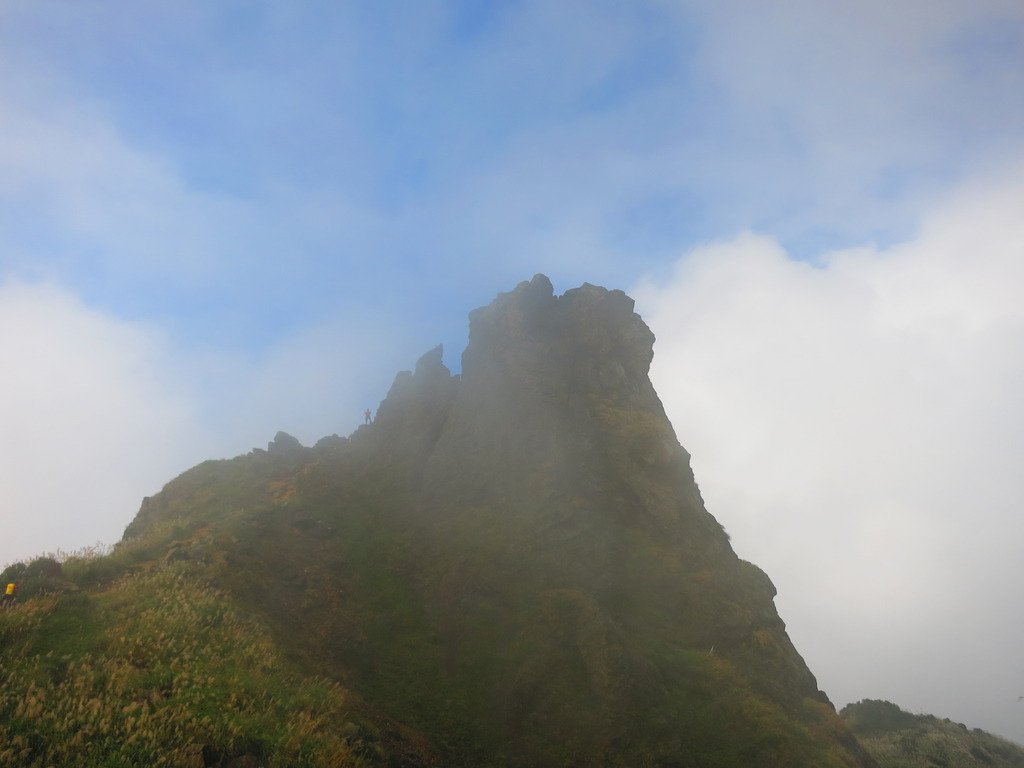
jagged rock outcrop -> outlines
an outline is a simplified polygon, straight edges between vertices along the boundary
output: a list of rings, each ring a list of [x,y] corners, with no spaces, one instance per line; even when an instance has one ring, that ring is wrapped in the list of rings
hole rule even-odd
[[[303,447],[297,438],[283,431],[278,431],[272,441],[268,444],[267,451],[271,456],[293,457],[299,454],[303,451]]]
[[[372,706],[421,733],[448,765],[873,766],[838,718],[791,642],[773,604],[774,588],[764,572],[735,556],[726,534],[703,504],[688,461],[648,377],[655,339],[626,295],[587,284],[555,297],[550,281],[540,274],[470,315],[470,333],[460,376],[451,376],[438,346],[397,376],[372,425],[305,450],[278,434],[268,453],[199,466],[147,502],[128,531],[138,536],[164,515],[183,513],[233,533],[223,552],[222,584],[280,628],[280,641],[312,671],[345,680]]]
[[[458,380],[452,377],[449,370],[442,362],[443,347],[439,345],[422,356],[417,362],[413,372],[403,371],[397,374],[387,397],[379,406],[372,430],[368,433],[390,451],[397,451],[414,461],[423,456],[436,443],[457,393]]]

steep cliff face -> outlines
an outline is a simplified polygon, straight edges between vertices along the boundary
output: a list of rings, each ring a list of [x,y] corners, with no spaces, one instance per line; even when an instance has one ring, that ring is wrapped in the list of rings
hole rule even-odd
[[[470,338],[459,377],[450,376],[438,347],[422,357],[413,372],[398,375],[373,424],[305,450],[279,435],[269,451],[198,467],[146,502],[128,532],[144,537],[172,516],[229,533],[213,561],[219,581],[277,628],[279,641],[309,670],[342,679],[375,708],[423,733],[448,765],[873,766],[837,717],[789,639],[773,604],[774,588],[764,572],[736,557],[723,530],[704,507],[689,464],[647,375],[655,339],[624,293],[586,285],[556,297],[547,278],[539,275],[470,315]]]

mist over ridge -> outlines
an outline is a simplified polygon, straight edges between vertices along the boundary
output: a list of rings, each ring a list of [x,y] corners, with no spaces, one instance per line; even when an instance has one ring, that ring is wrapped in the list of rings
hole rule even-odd
[[[586,284],[555,297],[550,280],[539,274],[472,313],[461,375],[452,377],[437,347],[421,357],[412,371],[399,373],[374,418],[346,438],[329,436],[308,449],[283,431],[264,449],[231,460],[202,462],[147,499],[109,557],[24,573],[30,591],[64,583],[56,603],[35,603],[55,617],[72,606],[98,616],[117,616],[110,601],[127,573],[169,572],[205,582],[269,633],[278,652],[298,663],[297,671],[343,683],[370,725],[356,726],[346,748],[357,752],[374,731],[382,758],[400,753],[413,765],[628,765],[698,758],[710,764],[874,766],[874,762],[846,729],[788,637],[773,604],[774,585],[758,567],[737,558],[722,527],[705,509],[684,452],[648,379],[654,337],[625,294]],[[180,756],[200,749],[239,757],[284,754],[285,745],[250,747],[220,735],[204,746],[188,727],[165,748]],[[148,705],[155,714],[177,702],[176,672],[169,691]],[[50,683],[45,695],[60,700],[63,682]],[[26,655],[20,664],[48,666],[48,660]],[[144,690],[148,672],[128,676]],[[402,726],[381,732],[382,716]]]

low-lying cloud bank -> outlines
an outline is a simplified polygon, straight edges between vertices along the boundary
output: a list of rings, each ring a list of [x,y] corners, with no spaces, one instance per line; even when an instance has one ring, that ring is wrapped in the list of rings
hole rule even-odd
[[[183,391],[160,334],[151,327],[126,322],[87,307],[73,295],[52,285],[0,282],[0,356],[5,362],[0,394],[0,421],[4,435],[0,445],[0,506],[4,511],[0,563],[58,548],[78,548],[101,539],[109,543],[120,537],[128,514],[141,502],[140,487],[155,492],[167,478],[167,467],[180,468],[202,437],[189,396]]]
[[[839,704],[865,697],[889,697],[909,708],[936,712],[1024,740],[1024,725],[1017,700],[1024,677],[1018,639],[1024,628],[1018,565],[1024,544],[1024,474],[1019,471],[1024,428],[1024,187],[1019,181],[968,188],[932,212],[912,241],[882,250],[869,247],[829,253],[813,264],[794,260],[770,237],[750,233],[695,249],[681,258],[666,281],[644,281],[632,292],[657,337],[652,376],[681,440],[693,455],[695,473],[710,510],[727,528],[740,555],[762,566],[779,588],[778,604],[796,642],[827,692]]]
[[[0,565],[48,552],[117,541],[143,499],[185,469],[209,458],[231,457],[267,443],[282,428],[308,445],[331,431],[346,433],[360,423],[363,408],[374,407],[397,369],[415,359],[408,340],[395,340],[395,332],[382,321],[369,331],[344,313],[303,329],[262,350],[249,353],[177,347],[154,325],[132,322],[89,306],[68,290],[51,284],[0,280],[0,359],[4,360],[4,376],[0,386],[0,510]]]

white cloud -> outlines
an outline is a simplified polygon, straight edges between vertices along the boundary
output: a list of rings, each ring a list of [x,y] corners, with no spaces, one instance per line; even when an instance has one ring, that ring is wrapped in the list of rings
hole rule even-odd
[[[802,0],[773,3],[700,1],[678,5],[684,26],[697,22],[702,27],[695,67],[704,83],[726,100],[725,120],[707,137],[704,151],[714,161],[703,165],[705,190],[719,189],[725,180],[722,203],[744,211],[748,222],[773,221],[773,231],[785,238],[822,227],[850,234],[899,231],[930,205],[932,192],[954,178],[963,178],[1019,154],[1024,106],[1017,95],[1024,87],[1019,50],[1024,24],[1024,5],[1012,0],[912,0],[898,4],[871,1],[838,5]]]
[[[45,77],[21,74],[18,84],[0,86],[0,98],[6,106],[0,115],[0,200],[5,202],[5,261],[9,264],[41,262],[90,262],[125,275],[183,276],[193,279],[209,274],[211,263],[203,257],[218,244],[230,253],[227,242],[219,241],[215,228],[242,218],[242,210],[229,200],[190,190],[167,159],[131,146],[116,127],[116,122],[103,106],[87,99],[62,96]],[[0,61],[0,72],[13,66]]]
[[[418,355],[437,342],[418,333],[401,333],[381,316],[338,314],[306,327],[257,352],[174,349],[156,327],[130,322],[89,307],[74,295],[54,285],[0,281],[0,359],[4,359],[4,375],[0,382],[0,506],[3,511],[0,565],[46,552],[118,540],[143,499],[181,472],[204,459],[233,456],[264,445],[282,428],[309,445],[330,432],[346,434],[361,422],[363,408],[375,409],[398,369],[411,367]]]
[[[4,509],[0,564],[49,550],[76,548],[99,541],[116,541],[145,494],[157,491],[172,475],[185,467],[203,438],[188,397],[182,397],[159,335],[149,328],[124,322],[90,309],[62,289],[7,281],[0,285],[0,356],[4,361],[4,375],[0,383],[0,420],[4,437],[0,444],[0,508]]]
[[[204,448],[215,456],[230,456],[263,446],[281,429],[291,434],[308,446],[330,433],[347,434],[361,424],[364,408],[376,409],[398,370],[412,368],[418,356],[439,342],[432,337],[425,341],[424,332],[402,331],[383,314],[362,313],[358,316],[341,312],[304,327],[256,354],[223,353],[195,357],[191,365],[203,382],[204,420],[216,434],[216,442]]]
[[[325,249],[345,245],[348,252],[381,236],[381,217],[354,202],[347,190],[317,188],[298,176],[251,182],[242,191],[223,188],[226,171],[215,164],[203,167],[181,146],[138,130],[131,108],[94,96],[68,72],[62,78],[48,74],[27,54],[20,61],[0,51],[0,215],[3,237],[0,261],[2,271],[34,279],[93,281],[111,292],[154,295],[158,303],[182,290],[193,296],[216,292],[221,303],[253,285],[266,292],[275,289]],[[121,296],[110,303],[121,306],[129,300]],[[243,166],[256,165],[255,156]]]
[[[1024,483],[1019,467],[1024,436],[1024,222],[1024,185],[1015,182],[968,188],[929,215],[915,240],[884,250],[865,248],[826,254],[817,265],[795,261],[771,238],[749,233],[695,250],[681,259],[667,282],[644,282],[634,292],[639,309],[658,337],[652,376],[682,441],[693,455],[694,470],[710,510],[730,531],[738,554],[762,566],[778,586],[780,611],[823,688],[839,702],[886,695],[907,707],[936,712],[1024,739],[1014,704],[1024,668],[1015,644],[1004,641],[1024,631],[1016,565],[1024,545],[1024,524],[1018,511]]]

